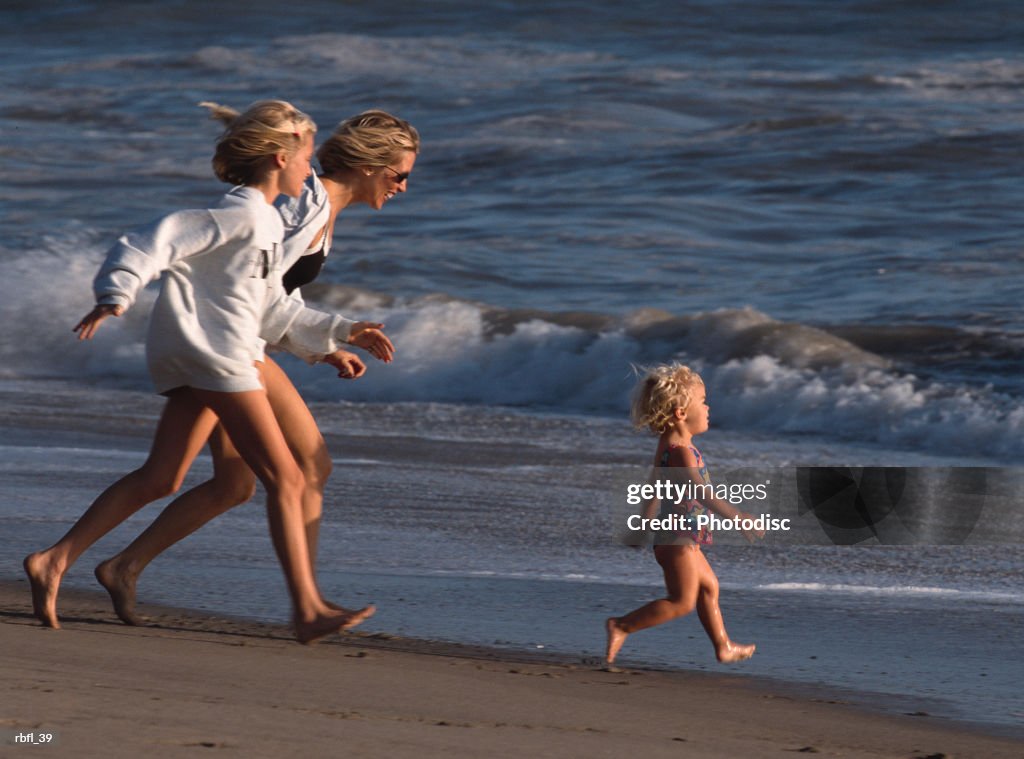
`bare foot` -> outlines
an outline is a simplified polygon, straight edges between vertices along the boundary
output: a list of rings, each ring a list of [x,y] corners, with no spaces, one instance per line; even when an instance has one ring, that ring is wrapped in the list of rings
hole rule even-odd
[[[613,617],[606,620],[607,641],[606,650],[606,661],[609,665],[613,663],[628,634],[618,626],[617,619]]]
[[[310,644],[330,634],[355,627],[373,615],[376,610],[375,606],[371,605],[357,611],[333,611],[329,614],[325,614],[307,622],[301,622],[297,619],[294,620],[296,639],[302,644]]]
[[[372,616],[376,610],[375,605],[371,605],[355,611],[344,611],[348,619],[341,629],[346,630],[353,628]]]
[[[717,660],[721,663],[729,663],[741,661],[750,658],[754,653],[756,649],[756,644],[737,644],[730,641],[716,651]]]
[[[48,559],[45,552],[35,552],[24,559],[23,566],[30,582],[34,614],[44,626],[59,629],[60,625],[57,616],[56,605],[59,588],[62,577],[62,572],[55,568]]]
[[[135,615],[136,589],[137,576],[118,570],[117,563],[117,556],[101,563],[95,568],[94,573],[97,580],[107,591],[111,598],[115,612],[120,619],[126,624],[135,626],[141,624],[142,620]]]

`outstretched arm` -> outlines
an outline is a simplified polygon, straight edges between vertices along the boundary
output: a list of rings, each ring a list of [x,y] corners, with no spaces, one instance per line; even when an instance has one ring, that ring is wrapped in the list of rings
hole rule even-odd
[[[94,281],[94,290],[97,304],[120,306],[122,313],[133,305],[140,291],[178,260],[210,250],[220,243],[224,236],[218,221],[209,210],[185,210],[172,213],[144,227],[123,235],[111,249]],[[221,215],[228,220],[230,212],[222,211]]]
[[[97,305],[72,328],[80,340],[91,339],[108,316],[118,317],[134,304],[139,292],[178,259],[211,249],[222,236],[216,221],[209,211],[189,210],[172,213],[146,226],[122,236],[109,251],[94,281],[94,289]]]
[[[384,325],[376,322],[357,322],[339,315],[323,312],[306,307],[300,300],[289,296],[279,284],[278,291],[274,299],[264,312],[261,328],[260,337],[271,345],[276,345],[301,358],[320,360],[349,344],[364,348],[381,361],[390,362],[394,352],[394,345],[380,330]]]

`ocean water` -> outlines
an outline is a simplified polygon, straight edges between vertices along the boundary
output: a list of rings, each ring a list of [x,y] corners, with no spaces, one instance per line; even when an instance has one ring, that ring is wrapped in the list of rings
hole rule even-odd
[[[557,645],[522,629],[491,599],[497,583],[516,583],[507,610],[545,604],[553,620],[560,592],[582,599],[553,629],[562,649],[598,650],[585,626],[655,590],[660,577],[648,554],[619,547],[590,504],[608,477],[647,463],[653,444],[624,425],[633,365],[673,359],[698,367],[708,385],[714,428],[702,442],[710,466],[1011,467],[1024,453],[1022,270],[1024,21],[1014,2],[592,2],[304,2],[300,12],[277,3],[165,0],[141,5],[123,2],[5,3],[0,51],[0,413],[3,417],[0,554],[11,576],[23,552],[55,540],[98,491],[137,462],[160,404],[148,397],[143,345],[148,299],[89,344],[75,343],[69,329],[91,306],[90,280],[119,232],[179,207],[205,207],[222,193],[207,163],[218,129],[195,104],[204,99],[240,106],[262,97],[286,97],[314,116],[323,131],[363,108],[384,107],[414,122],[424,145],[408,190],[380,211],[345,209],[323,276],[304,293],[311,304],[385,322],[398,347],[397,360],[347,384],[322,367],[284,364],[322,423],[339,465],[330,495],[321,571],[330,586],[363,585],[381,604],[380,629],[518,646]],[[771,629],[767,660],[750,671],[889,693],[941,695],[948,650],[990,624],[993,637],[1018,640],[1024,558],[1014,545],[817,547],[715,548],[715,570],[741,599],[741,630]],[[152,567],[151,599],[281,619],[286,605],[258,508],[233,513]],[[953,673],[987,678],[944,710],[960,718],[1020,721],[1019,673],[996,662],[1016,654],[991,642]],[[862,656],[842,621],[866,608],[872,621],[858,629],[914,662],[921,653],[897,645],[900,627],[926,631],[932,645],[922,665],[857,676]],[[472,628],[446,623],[456,612],[426,614],[395,578],[414,577],[428,596],[422,577],[455,579],[481,609]],[[793,627],[816,618],[836,636],[813,667],[786,657],[807,650],[772,605],[800,609]],[[691,653],[636,639],[638,662],[690,667]],[[156,512],[148,509],[96,551],[114,550]],[[189,583],[212,572],[226,583]]]
[[[114,2],[6,5],[0,103],[4,161],[0,169],[0,301],[8,328],[0,365],[10,375],[109,378],[113,372],[145,387],[139,313],[112,340],[79,349],[68,345],[66,331],[89,304],[88,281],[117,233],[174,208],[202,206],[221,194],[207,164],[217,129],[194,104],[208,98],[240,106],[263,96],[289,97],[327,128],[350,114],[378,105],[407,117],[422,131],[424,149],[408,191],[381,212],[347,209],[338,226],[335,256],[311,300],[387,321],[397,340],[401,360],[349,389],[321,373],[308,392],[321,399],[433,401],[620,414],[631,380],[628,363],[682,358],[703,370],[719,425],[778,436],[816,436],[1009,463],[1022,453],[1022,250],[1019,240],[1023,62],[1018,43],[1023,23],[1012,2],[690,3],[426,3],[309,2],[298,13],[257,1],[226,30],[207,19],[237,14],[232,3],[167,1],[138,6]],[[17,318],[45,298],[46,320]]]

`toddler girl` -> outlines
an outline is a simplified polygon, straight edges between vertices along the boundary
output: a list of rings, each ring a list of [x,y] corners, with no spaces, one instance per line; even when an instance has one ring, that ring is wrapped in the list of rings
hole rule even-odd
[[[655,557],[664,572],[667,597],[649,603],[622,617],[610,617],[606,623],[607,637],[606,662],[612,663],[629,634],[688,614],[695,608],[720,662],[733,662],[749,658],[755,651],[754,644],[737,644],[730,640],[726,632],[718,603],[719,587],[717,578],[700,548],[713,542],[709,530],[697,527],[697,516],[710,510],[726,518],[750,518],[725,501],[710,496],[681,503],[675,514],[689,518],[681,531],[661,534],[654,548]],[[702,455],[691,441],[708,429],[709,417],[705,386],[699,375],[686,366],[671,364],[656,367],[648,372],[635,391],[631,413],[634,424],[660,435],[655,460],[655,467],[671,467],[672,476],[681,480],[680,484],[709,485],[710,481]],[[673,514],[673,503],[663,503],[661,517]],[[650,518],[657,500],[648,503],[646,518]],[[747,532],[746,538],[763,537],[763,532]]]

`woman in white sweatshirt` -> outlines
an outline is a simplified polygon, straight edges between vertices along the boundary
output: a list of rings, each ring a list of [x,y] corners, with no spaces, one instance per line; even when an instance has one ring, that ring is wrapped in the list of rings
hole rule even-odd
[[[147,361],[156,389],[168,398],[147,464],[173,468],[172,478],[179,483],[219,419],[244,460],[265,486],[271,535],[292,598],[294,631],[299,642],[309,642],[362,621],[375,611],[370,607],[352,613],[325,602],[315,584],[302,513],[303,475],[291,453],[261,381],[258,363],[263,357],[264,341],[286,345],[305,356],[333,354],[345,343],[354,342],[381,358],[389,359],[394,346],[374,326],[311,310],[286,294],[281,279],[284,225],[272,203],[280,194],[299,197],[310,170],[315,125],[310,118],[283,101],[264,101],[254,104],[227,129],[218,142],[213,164],[217,177],[236,186],[215,209],[176,212],[117,241],[95,282],[97,305],[75,328],[83,339],[91,337],[105,318],[122,313],[149,281],[162,273],[161,291],[153,310],[147,342]],[[30,580],[35,614],[45,625],[59,627],[55,604],[62,576],[85,548],[137,510],[136,499],[118,496],[162,478],[143,468],[128,475],[105,492],[55,546],[28,556],[23,564]]]
[[[286,290],[293,291],[317,277],[330,250],[334,225],[339,213],[351,204],[364,203],[378,210],[395,195],[404,191],[420,147],[419,135],[410,123],[383,111],[371,110],[342,121],[317,152],[323,175],[311,175],[298,199],[280,195],[276,203],[285,223],[283,278]],[[95,567],[96,578],[110,594],[116,614],[127,624],[139,624],[135,609],[137,580],[147,565],[158,555],[218,515],[251,498],[257,479],[233,446],[222,426],[217,426],[209,440],[213,463],[213,477],[177,497],[126,549]],[[324,488],[332,467],[325,442],[308,407],[283,370],[268,354],[260,365],[267,394],[281,428],[304,477],[302,504],[310,561],[315,567]],[[168,476],[167,467],[160,467],[148,480],[153,486],[144,493],[136,489],[124,496],[139,499],[139,508],[146,503],[177,491],[177,483]],[[365,373],[365,366],[355,354],[339,351],[322,359],[337,368],[341,377],[355,379]],[[226,107],[210,105],[214,117],[230,125],[239,114]]]

